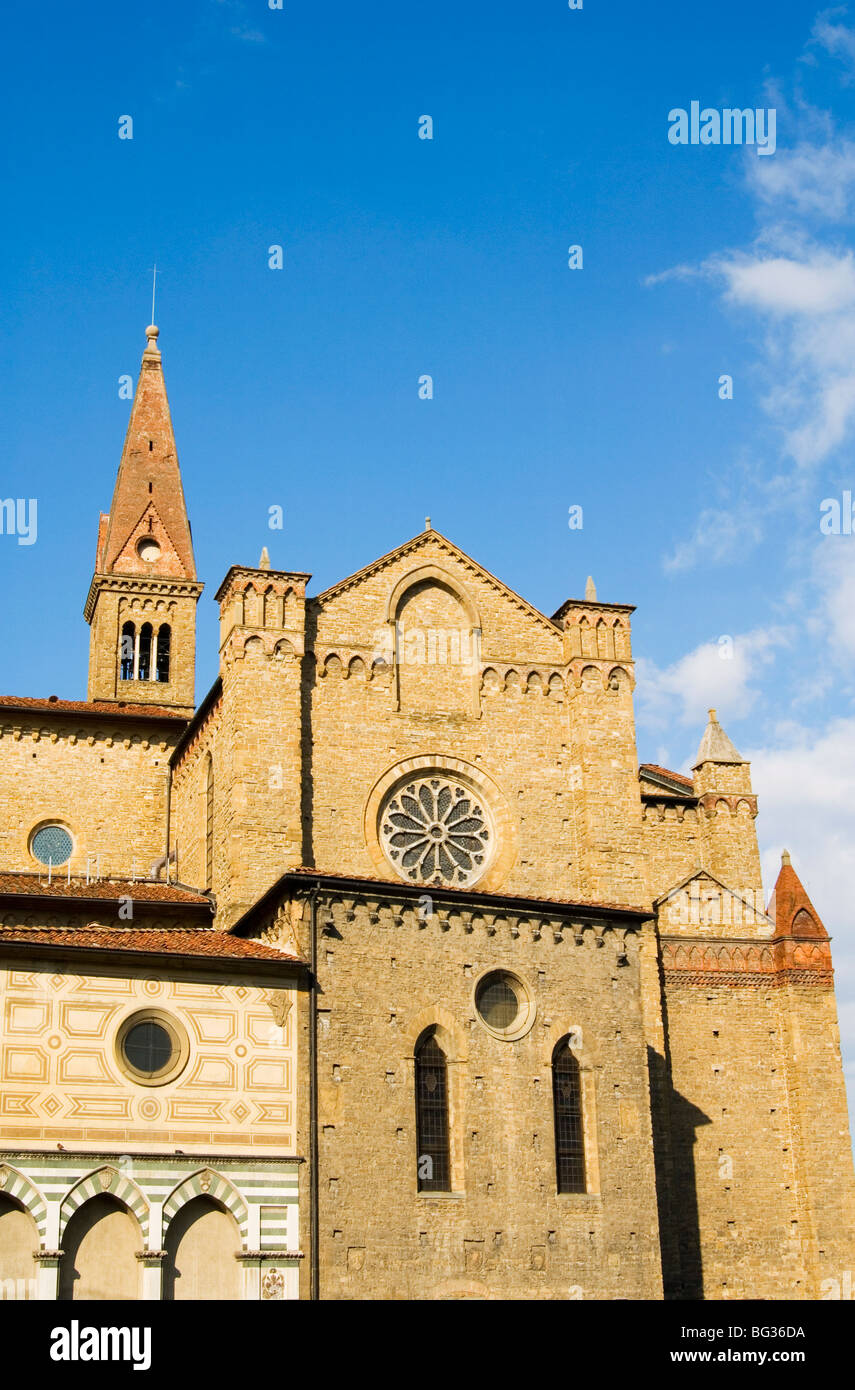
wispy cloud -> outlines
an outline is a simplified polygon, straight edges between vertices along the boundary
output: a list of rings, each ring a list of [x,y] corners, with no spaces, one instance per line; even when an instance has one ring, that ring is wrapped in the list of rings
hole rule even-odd
[[[765,207],[783,208],[802,217],[818,217],[833,221],[849,220],[855,211],[855,143],[843,138],[833,144],[803,141],[791,150],[778,150],[774,159],[758,160],[747,163],[747,177],[755,195]]]
[[[725,563],[752,548],[762,539],[763,532],[760,509],[747,507],[741,510],[721,508],[708,508],[701,512],[690,535],[678,543],[672,553],[663,562],[666,572],[685,571],[700,562],[718,564]]]
[[[661,668],[648,659],[640,658],[637,664],[638,680],[636,696],[639,724],[651,731],[659,731],[672,725],[675,719],[685,725],[696,725],[699,737],[710,705],[718,708],[724,720],[741,718],[748,714],[759,697],[759,682],[764,671],[774,659],[777,649],[789,642],[789,634],[784,627],[772,627],[734,636],[724,635],[701,644],[667,667]]]
[[[835,21],[848,13],[848,6],[837,6],[819,13],[814,23],[811,34],[811,44],[822,48],[830,55],[841,59],[845,68],[850,69],[850,77],[855,74],[855,30]]]

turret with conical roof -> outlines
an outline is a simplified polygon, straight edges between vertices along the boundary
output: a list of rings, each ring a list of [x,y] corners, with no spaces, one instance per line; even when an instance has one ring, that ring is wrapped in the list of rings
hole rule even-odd
[[[718,720],[717,711],[713,708],[709,710],[709,721],[702,737],[693,767],[695,792],[700,796],[713,791],[732,795],[741,793],[751,795],[750,764],[744,760]]]
[[[791,858],[787,850],[783,850],[781,867],[768,908],[768,914],[775,922],[776,936],[783,937],[788,936],[821,940],[828,940],[828,934],[816,910],[791,863]]]
[[[149,704],[191,712],[194,707],[195,662],[195,608],[203,586],[197,582],[190,527],[186,508],[155,325],[149,326],[110,511],[101,515],[94,573],[84,613],[91,628],[88,698],[94,700]]]
[[[703,820],[704,866],[734,890],[744,894],[762,892],[760,862],[755,825],[758,804],[751,785],[750,765],[741,755],[720,723],[715,709],[710,709],[708,725],[704,731],[693,767],[693,784]]]

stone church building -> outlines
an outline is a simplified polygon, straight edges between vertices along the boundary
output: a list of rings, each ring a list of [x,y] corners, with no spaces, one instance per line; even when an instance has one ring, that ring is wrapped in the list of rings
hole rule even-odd
[[[110,511],[101,518],[85,616],[91,630],[88,698],[0,696],[0,1292],[5,1298],[122,1299],[815,1299],[840,1297],[854,1259],[855,1193],[828,934],[785,854],[771,904],[763,899],[750,770],[711,710],[691,778],[636,760],[630,604],[601,602],[593,588],[543,614],[433,528],[321,592],[307,597],[308,575],[260,565],[231,567],[219,587],[220,675],[197,707],[194,672],[198,580],[155,327],[150,327]]]

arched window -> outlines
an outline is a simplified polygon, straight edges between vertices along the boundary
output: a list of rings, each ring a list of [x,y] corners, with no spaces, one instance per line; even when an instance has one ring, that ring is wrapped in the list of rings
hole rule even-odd
[[[148,681],[151,677],[151,663],[152,627],[150,623],[144,623],[140,630],[139,639],[139,647],[137,669],[137,679]]]
[[[420,1042],[415,1052],[415,1086],[416,1094],[418,1191],[450,1191],[450,1159],[447,1060],[432,1032]]]
[[[214,779],[212,759],[210,753],[207,759],[205,789],[205,888],[211,891],[213,882],[213,836],[214,814]]]
[[[155,675],[156,682],[168,683],[170,676],[170,664],[171,630],[169,624],[163,624],[157,632]]]
[[[586,1186],[581,1081],[579,1064],[566,1039],[555,1048],[552,1064],[557,1188],[558,1193],[585,1192]]]
[[[120,679],[124,681],[134,680],[135,638],[135,625],[131,622],[125,622],[122,628],[119,657],[120,663]]]

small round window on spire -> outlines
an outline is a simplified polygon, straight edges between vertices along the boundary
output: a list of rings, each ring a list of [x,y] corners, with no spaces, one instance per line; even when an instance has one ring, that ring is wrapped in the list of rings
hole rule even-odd
[[[149,536],[145,536],[139,542],[137,546],[137,553],[140,558],[147,563],[153,563],[158,560],[161,554],[161,550],[159,545],[156,540]]]

